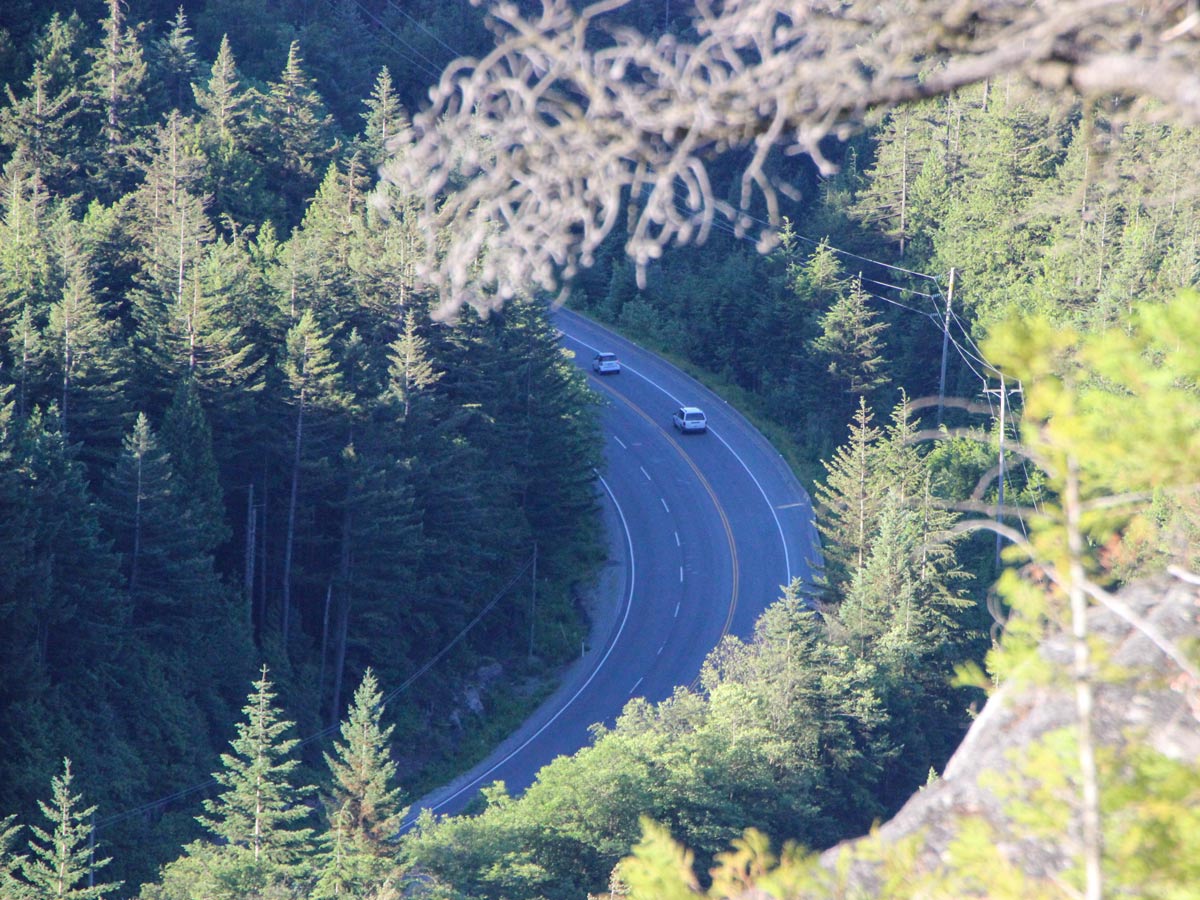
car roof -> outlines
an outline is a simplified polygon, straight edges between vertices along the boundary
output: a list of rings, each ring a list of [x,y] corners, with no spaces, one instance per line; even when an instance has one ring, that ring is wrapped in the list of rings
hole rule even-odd
[[[683,406],[680,411],[685,414],[694,413],[698,413],[703,414],[702,410],[696,407],[690,406]]]

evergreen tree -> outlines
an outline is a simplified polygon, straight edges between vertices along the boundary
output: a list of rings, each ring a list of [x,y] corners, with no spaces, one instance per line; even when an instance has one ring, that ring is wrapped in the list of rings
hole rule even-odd
[[[306,824],[311,812],[306,802],[313,789],[292,783],[299,761],[293,754],[300,741],[287,735],[293,728],[293,723],[283,718],[275,702],[276,695],[264,665],[242,711],[245,719],[237,724],[237,735],[230,743],[233,752],[221,755],[223,768],[212,774],[221,791],[216,798],[204,801],[205,814],[197,820],[229,850],[245,852],[259,869],[272,875],[272,880],[301,877],[311,863],[312,829]]]
[[[334,128],[332,120],[315,88],[315,83],[305,70],[298,41],[292,41],[286,64],[277,82],[272,82],[264,101],[263,116],[259,122],[260,138],[269,155],[266,164],[285,204],[286,225],[299,222],[306,201],[313,193],[334,149]]]
[[[100,22],[103,34],[101,45],[89,51],[92,63],[88,76],[88,85],[101,113],[100,129],[102,148],[98,173],[113,197],[119,196],[128,185],[130,178],[129,168],[144,119],[145,98],[143,88],[147,74],[138,28],[128,24],[121,0],[106,0],[107,16]]]
[[[307,435],[306,428],[312,428],[312,423],[307,420],[313,410],[326,413],[345,407],[350,399],[343,389],[342,376],[330,345],[330,339],[319,326],[312,310],[305,310],[293,327],[288,331],[283,371],[288,383],[291,404],[294,410],[290,483],[283,557],[281,631],[286,646],[290,632],[292,607],[292,576],[301,472]]]
[[[28,885],[18,878],[17,874],[27,858],[24,854],[17,854],[14,848],[19,835],[21,826],[17,824],[15,814],[0,819],[0,896],[7,900],[32,900],[31,891]]]
[[[401,806],[401,791],[395,786],[396,766],[392,759],[389,742],[394,726],[383,726],[383,702],[374,673],[368,668],[341,727],[342,740],[334,742],[334,753],[323,755],[333,778],[331,792],[325,803],[328,819],[326,861],[315,892],[317,896],[362,895],[364,891],[376,888],[395,868],[390,840],[397,832],[406,809]]]
[[[441,376],[429,356],[428,341],[421,335],[416,310],[407,310],[404,315],[403,331],[390,347],[387,399],[396,405],[400,422],[407,422],[415,405],[421,403],[421,396],[438,382]]]
[[[826,473],[825,483],[817,485],[816,496],[819,506],[818,527],[825,540],[823,547],[826,563],[826,579],[833,588],[845,583],[864,566],[875,536],[882,492],[876,460],[881,431],[872,424],[873,416],[864,399],[860,398],[858,410],[851,425],[847,442],[837,449],[831,461],[823,462]]]
[[[382,164],[393,151],[392,143],[409,127],[409,117],[395,90],[389,70],[386,66],[380,70],[369,98],[364,101],[367,111],[361,115],[365,123],[361,142],[365,149],[368,161],[376,167]]]
[[[52,189],[63,189],[75,167],[74,151],[79,145],[77,117],[82,110],[79,94],[73,85],[61,89],[55,94],[51,77],[47,75],[42,61],[38,60],[25,84],[24,96],[19,99],[8,85],[5,89],[10,103],[0,111],[0,139],[12,149],[13,156],[25,163]]]
[[[49,900],[93,900],[104,897],[120,888],[120,883],[92,884],[92,873],[108,864],[112,860],[96,858],[91,844],[92,820],[96,807],[80,808],[81,795],[72,793],[73,779],[70,760],[66,758],[62,775],[52,778],[52,797],[49,803],[39,801],[39,807],[51,826],[50,831],[37,826],[30,826],[33,837],[29,842],[30,855],[22,863],[21,870],[34,895]]]
[[[56,392],[63,431],[77,439],[86,440],[91,448],[115,445],[124,416],[122,393],[125,379],[121,369],[121,353],[115,344],[113,324],[104,315],[93,288],[91,255],[81,243],[74,224],[63,227],[59,242],[58,255],[65,277],[61,298],[51,308],[42,341],[51,366],[57,373],[59,384]]]
[[[214,145],[236,145],[245,135],[244,129],[247,99],[241,87],[240,76],[228,36],[224,35],[222,39],[207,82],[206,86],[193,85],[195,103],[202,113],[201,123]]]
[[[206,159],[204,194],[212,198],[213,217],[231,237],[240,228],[269,219],[272,213],[268,186],[251,152],[257,141],[253,134],[251,118],[258,92],[242,87],[241,77],[227,34],[222,39],[207,82],[203,85],[192,83],[195,101],[200,113],[198,124],[199,137]]]
[[[887,326],[867,304],[868,297],[859,277],[854,279],[849,290],[841,293],[831,307],[820,319],[821,334],[813,343],[814,348],[826,356],[829,373],[852,395],[868,394],[888,381],[880,334]]]
[[[166,98],[170,109],[186,114],[194,102],[192,87],[198,68],[195,44],[183,7],[179,6],[166,34],[154,42],[151,49],[150,72],[162,96]]]
[[[211,553],[232,534],[225,519],[224,500],[216,461],[213,452],[212,431],[200,400],[195,381],[189,378],[181,382],[172,401],[165,414],[161,431],[164,447],[169,455],[190,514],[195,521],[201,540],[202,549]]]
[[[134,625],[161,643],[188,644],[196,638],[193,626],[212,617],[213,608],[218,607],[224,594],[212,569],[212,559],[204,545],[212,538],[187,508],[167,453],[161,450],[145,415],[140,413],[132,431],[125,437],[124,450],[106,487],[106,505],[109,529],[124,560],[122,569],[134,609]]]
[[[75,12],[65,19],[55,11],[34,46],[35,62],[19,96],[6,84],[9,105],[0,110],[0,139],[12,149],[13,158],[30,167],[50,192],[61,195],[71,193],[82,158],[86,155],[82,132],[83,93],[80,89],[81,48],[84,26]]]
[[[55,417],[35,408],[13,433],[11,451],[17,491],[9,499],[4,518],[10,529],[11,541],[2,546],[10,579],[6,584],[7,596],[16,599],[0,632],[4,648],[0,657],[14,664],[8,675],[27,685],[40,684],[46,677],[67,685],[108,678],[121,649],[118,638],[127,621],[127,609],[116,587],[116,560],[101,535],[95,504],[82,468],[58,428]]]

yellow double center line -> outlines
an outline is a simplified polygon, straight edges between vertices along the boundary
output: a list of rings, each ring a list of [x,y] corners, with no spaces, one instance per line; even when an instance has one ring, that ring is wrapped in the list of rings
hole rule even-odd
[[[599,382],[606,392],[618,399],[655,429],[659,431],[693,472],[709,496],[720,518],[727,540],[730,552],[732,588],[730,601],[726,618],[721,631],[722,638],[728,633],[737,607],[739,588],[739,567],[736,543],[731,526],[725,511],[709,481],[671,433],[664,428],[647,413],[622,394],[603,382]]]

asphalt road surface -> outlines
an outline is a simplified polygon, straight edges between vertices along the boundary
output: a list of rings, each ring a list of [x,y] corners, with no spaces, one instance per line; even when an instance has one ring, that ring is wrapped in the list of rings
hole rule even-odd
[[[591,724],[611,724],[631,697],[641,696],[657,702],[695,679],[706,656],[726,632],[748,637],[758,616],[794,577],[808,582],[821,556],[809,497],[777,452],[740,414],[689,376],[657,357],[577,314],[562,309],[555,314],[563,342],[605,401],[601,417],[606,466],[598,482],[614,553],[600,584],[610,603],[605,632],[571,670],[558,691],[487,759],[453,782],[415,803],[413,815],[426,807],[439,815],[459,813],[486,785],[501,779],[514,795],[531,785],[541,767],[588,744]],[[702,407],[708,419],[708,433],[682,435],[672,427],[671,412],[682,405]],[[598,376],[590,371],[591,358],[598,351],[616,352],[622,364],[621,373]]]

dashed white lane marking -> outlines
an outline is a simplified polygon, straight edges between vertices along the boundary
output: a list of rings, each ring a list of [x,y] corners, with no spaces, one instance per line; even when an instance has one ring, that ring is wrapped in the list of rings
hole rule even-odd
[[[661,502],[663,506],[665,511],[669,514],[670,510],[665,500],[666,499],[660,498],[660,502]]]
[[[664,643],[658,650],[656,655],[661,655],[662,651],[666,648]]]
[[[647,471],[643,467],[639,466],[640,470],[644,476],[648,481],[652,480],[650,476]]]
[[[680,566],[679,571],[679,579],[681,583],[683,582],[684,578],[684,570],[682,566]]]
[[[634,693],[643,680],[640,676],[638,680],[634,685],[629,692],[630,696]]]
[[[679,536],[677,532],[675,532],[675,539],[677,547],[681,547],[681,542]]]
[[[681,603],[677,601],[676,609],[675,607],[674,617],[678,617],[679,612]]]
[[[620,445],[622,449],[627,449],[627,445],[618,437],[615,435],[613,435],[614,440]]]

